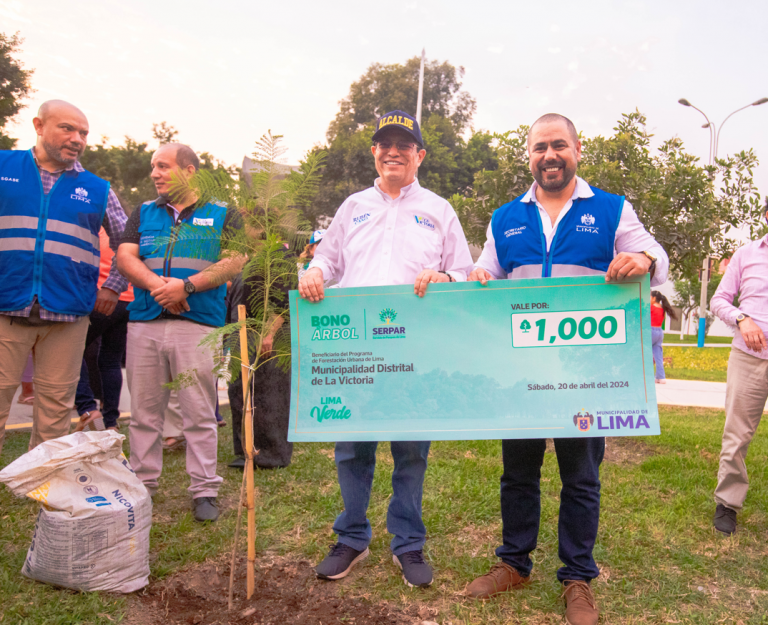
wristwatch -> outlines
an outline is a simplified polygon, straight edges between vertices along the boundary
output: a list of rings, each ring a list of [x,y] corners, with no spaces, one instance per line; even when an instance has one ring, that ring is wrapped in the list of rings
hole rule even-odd
[[[656,263],[658,258],[654,256],[647,251],[643,251],[642,253],[648,258],[651,260],[651,264],[649,268],[648,272],[651,276],[652,277],[654,275]]]
[[[193,294],[196,292],[196,288],[194,284],[191,282],[189,278],[184,278],[183,280],[185,292],[188,294]]]
[[[740,313],[736,318],[736,324],[738,328],[740,325],[740,321],[741,323],[744,319],[749,318],[749,315],[743,314],[745,313]]]

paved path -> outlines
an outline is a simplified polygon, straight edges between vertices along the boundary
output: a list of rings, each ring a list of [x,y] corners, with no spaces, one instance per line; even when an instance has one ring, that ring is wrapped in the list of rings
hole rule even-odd
[[[659,384],[656,385],[657,400],[659,404],[665,404],[683,406],[691,406],[724,409],[725,405],[725,383],[684,380],[667,379],[667,383],[663,385]],[[764,410],[768,413],[768,401]]]

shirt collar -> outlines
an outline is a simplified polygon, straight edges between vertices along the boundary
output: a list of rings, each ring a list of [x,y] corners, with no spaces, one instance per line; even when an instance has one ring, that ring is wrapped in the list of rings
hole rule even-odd
[[[167,199],[161,196],[160,196],[155,200],[155,204],[159,207],[164,207],[170,216],[174,217],[174,209]],[[194,204],[184,208],[183,210],[179,211],[177,210],[180,218],[182,214],[186,216],[198,208],[202,205],[199,198]]]
[[[575,200],[581,198],[586,198],[593,197],[594,193],[586,181],[576,175],[576,183],[571,200]],[[534,181],[531,187],[523,197],[521,201],[528,203],[535,201],[535,192],[538,186],[538,182]]]
[[[403,199],[409,195],[415,193],[420,187],[418,180],[419,179],[415,179],[414,182],[400,189],[400,194],[397,199]],[[389,195],[383,191],[380,187],[380,182],[381,178],[379,176],[374,182],[374,187],[381,196],[386,198],[391,199]]]
[[[48,172],[54,174],[61,173],[65,171],[71,171],[73,170],[79,173],[84,171],[84,167],[80,164],[79,160],[75,160],[73,163],[65,168],[52,172]],[[41,168],[36,156],[35,147],[33,146],[31,150],[35,162],[39,169]]]

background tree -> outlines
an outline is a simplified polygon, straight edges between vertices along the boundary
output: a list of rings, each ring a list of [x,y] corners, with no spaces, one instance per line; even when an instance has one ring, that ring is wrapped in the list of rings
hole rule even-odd
[[[675,292],[675,296],[672,303],[682,309],[680,337],[683,337],[685,330],[687,320],[690,313],[695,312],[694,318],[698,324],[699,315],[698,310],[701,291],[701,283],[698,278],[691,280],[690,278],[684,277],[674,281]],[[723,276],[718,270],[719,263],[716,263],[707,286],[707,301],[710,301],[721,281]],[[714,320],[714,315],[708,312],[705,324],[705,334],[707,334]]]
[[[339,112],[329,126],[325,150],[328,154],[318,197],[306,214],[309,220],[315,224],[319,215],[333,215],[347,196],[371,186],[377,175],[370,149],[376,118],[389,111],[399,109],[414,114],[417,102],[420,57],[415,57],[402,64],[372,64],[361,78],[351,85],[349,94],[341,101]],[[426,63],[422,112],[422,131],[427,155],[419,170],[419,183],[445,198],[470,186],[476,170],[496,168],[496,157],[490,146],[491,135],[483,132],[475,133],[470,127],[477,103],[462,87],[463,68],[432,60]]]
[[[23,101],[32,91],[30,80],[34,70],[25,70],[22,63],[13,56],[18,54],[23,40],[16,34],[10,36],[0,33],[0,149],[7,150],[16,147],[17,139],[10,138],[5,132],[5,126],[24,106]]]

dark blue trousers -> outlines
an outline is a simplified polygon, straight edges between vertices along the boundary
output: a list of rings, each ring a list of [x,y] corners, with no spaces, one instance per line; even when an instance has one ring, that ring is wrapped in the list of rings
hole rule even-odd
[[[126,345],[128,315],[126,302],[118,301],[114,312],[109,317],[95,311],[90,314],[91,321],[86,339],[86,348],[100,336],[102,341],[98,359],[98,365],[102,384],[103,416],[105,427],[116,427],[119,416],[119,404],[123,378],[122,377],[121,364]],[[81,366],[81,373],[76,393],[75,405],[79,415],[89,411],[96,410],[98,406],[89,382],[88,369],[84,359]]]
[[[599,468],[605,452],[605,438],[593,438],[555,438],[554,442],[562,484],[558,530],[559,544],[558,555],[564,566],[557,571],[558,580],[592,580],[600,574],[592,555],[598,529],[600,509],[600,491]],[[540,489],[541,468],[547,442],[543,439],[502,440],[504,472],[501,481],[501,507],[503,526],[503,544],[495,550],[497,556],[524,576],[530,575],[533,564],[529,554],[536,548],[541,514]]]

